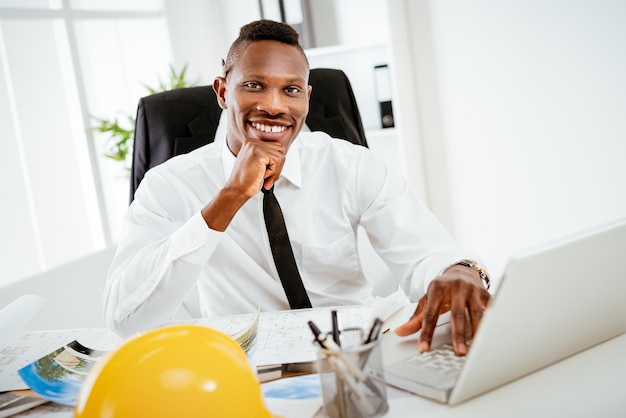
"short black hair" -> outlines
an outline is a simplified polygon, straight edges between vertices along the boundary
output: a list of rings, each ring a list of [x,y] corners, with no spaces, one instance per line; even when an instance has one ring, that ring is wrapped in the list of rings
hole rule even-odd
[[[280,42],[289,45],[294,46],[303,56],[308,67],[308,60],[299,42],[299,35],[297,31],[288,24],[267,19],[261,19],[247,24],[241,27],[238,38],[233,42],[228,52],[226,60],[223,64],[223,76],[225,77],[234,66],[247,46],[252,42],[258,41],[269,40]]]

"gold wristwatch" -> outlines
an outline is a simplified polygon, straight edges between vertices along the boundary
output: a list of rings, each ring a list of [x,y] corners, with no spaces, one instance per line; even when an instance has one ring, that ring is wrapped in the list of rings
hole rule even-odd
[[[477,271],[486,289],[489,290],[490,286],[490,278],[488,273],[486,269],[479,264],[476,260],[464,259],[454,264],[456,265],[460,265],[468,267],[473,269]]]

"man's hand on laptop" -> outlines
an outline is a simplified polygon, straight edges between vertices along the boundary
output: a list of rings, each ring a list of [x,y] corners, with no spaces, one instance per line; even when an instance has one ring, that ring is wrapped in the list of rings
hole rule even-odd
[[[450,310],[450,317],[453,347],[457,355],[463,355],[467,354],[466,333],[467,316],[469,315],[472,336],[476,331],[490,297],[478,272],[473,268],[461,265],[452,265],[430,283],[426,294],[419,301],[415,311],[409,320],[394,331],[398,336],[406,336],[422,330],[417,343],[420,352],[430,351],[432,339],[439,315]]]

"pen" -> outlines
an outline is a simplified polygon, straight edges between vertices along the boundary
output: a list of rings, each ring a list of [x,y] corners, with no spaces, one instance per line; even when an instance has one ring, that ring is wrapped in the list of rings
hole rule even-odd
[[[367,344],[374,341],[378,338],[383,322],[379,317],[375,318],[367,338],[363,344]]]
[[[308,324],[314,336],[314,341],[318,343],[323,348],[327,350],[332,354],[338,357],[338,360],[345,364],[348,370],[358,378],[356,379],[362,380],[366,378],[365,373],[349,358],[347,354],[342,352],[340,347],[333,341],[325,337],[313,321],[309,320]]]
[[[333,370],[335,370],[337,383],[336,384],[337,390],[336,401],[340,418],[343,418],[347,416],[342,380],[343,376],[341,378],[340,375],[341,371],[338,371],[337,359],[331,354],[326,357]],[[319,344],[321,348],[329,350],[326,344],[326,337],[323,337],[321,331],[313,321],[309,320],[308,325],[314,336],[314,341]]]
[[[340,347],[333,341],[323,336],[320,330],[317,326],[313,321],[309,320],[308,324],[314,336],[314,341],[318,343],[321,347],[330,351],[338,352],[341,351]]]
[[[326,348],[324,344],[324,338],[321,337],[321,332],[314,322],[310,320],[309,319],[308,324],[314,336],[314,341],[318,343],[322,348]]]
[[[336,344],[340,347],[341,347],[339,332],[338,317],[337,310],[333,310],[331,311],[332,333],[333,339]]]

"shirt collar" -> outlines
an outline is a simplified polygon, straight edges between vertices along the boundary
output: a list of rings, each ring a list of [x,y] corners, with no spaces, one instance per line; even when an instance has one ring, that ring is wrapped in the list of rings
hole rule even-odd
[[[300,189],[302,182],[301,163],[300,158],[298,137],[296,137],[289,148],[280,178],[284,178]],[[230,178],[235,162],[236,158],[229,149],[226,141],[224,139],[222,149],[222,158],[224,173],[226,179]]]

